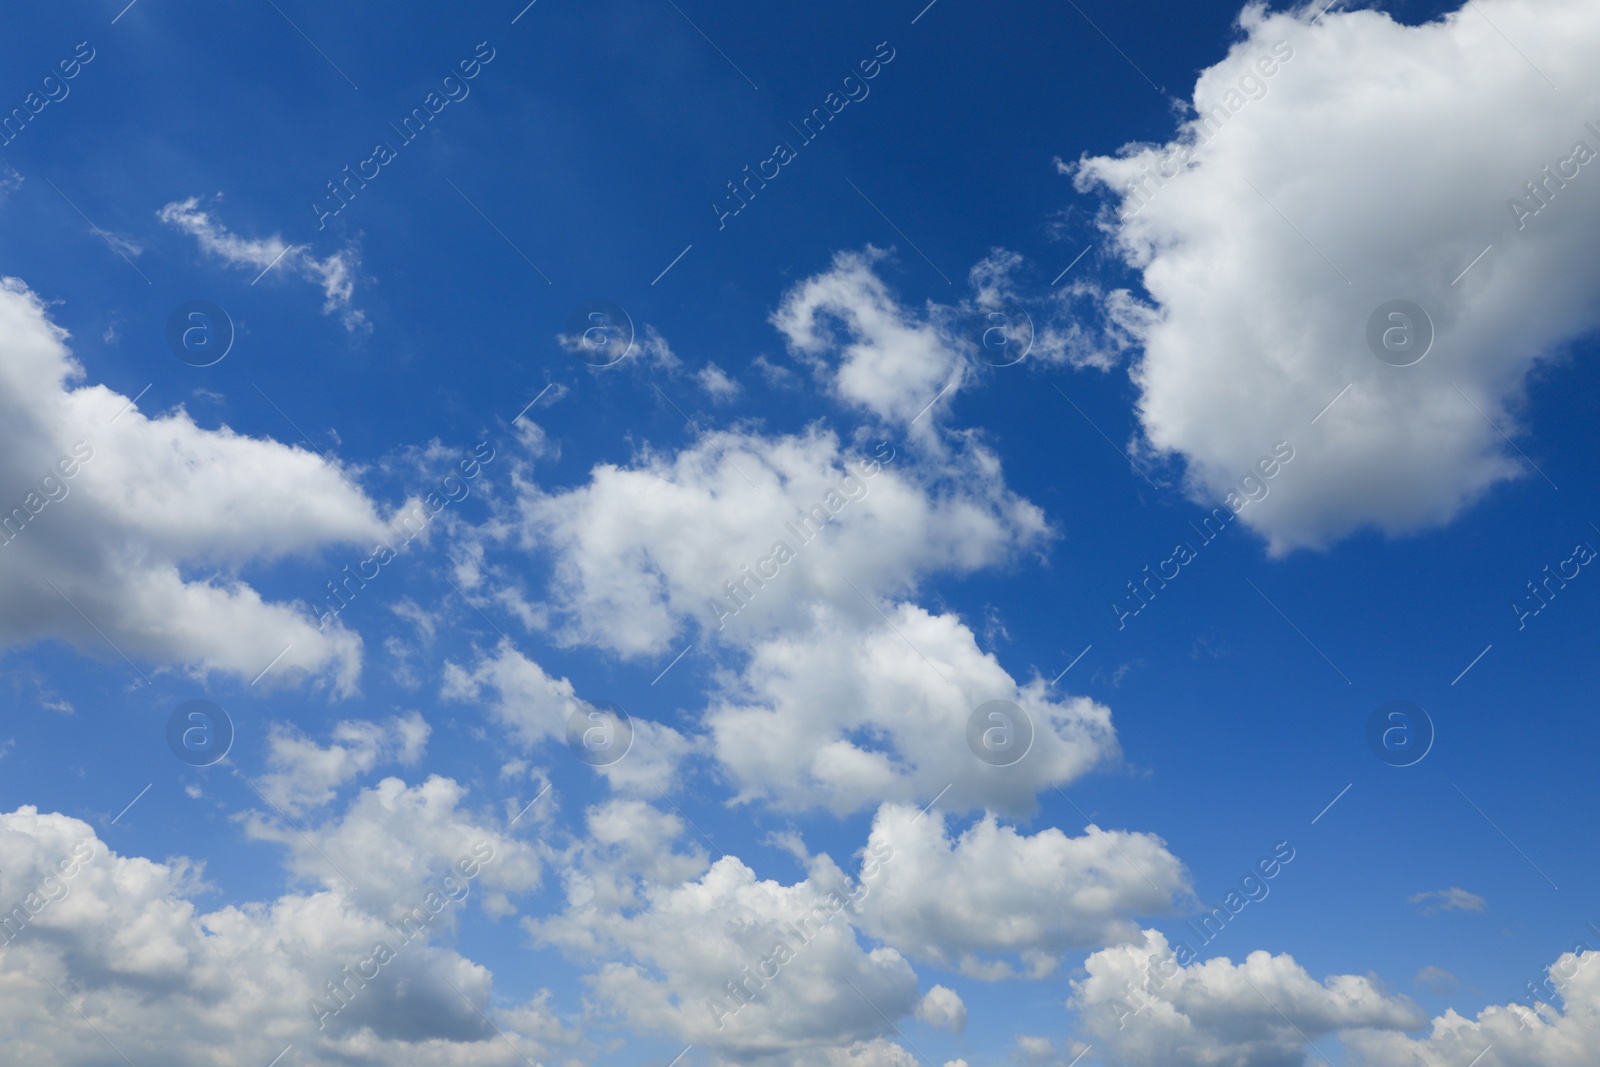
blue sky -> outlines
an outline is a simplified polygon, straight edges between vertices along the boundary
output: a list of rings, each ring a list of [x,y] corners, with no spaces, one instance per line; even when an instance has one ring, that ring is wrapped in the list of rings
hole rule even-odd
[[[73,1],[17,20],[0,49],[0,140],[0,505],[9,521],[0,555],[0,906],[5,907],[3,1060],[45,1064],[682,1064],[1567,1065],[1594,1036],[1597,862],[1583,846],[1596,807],[1592,582],[1596,287],[1588,240],[1600,218],[1600,87],[1590,62],[1600,23],[1580,2],[1294,7],[1075,5],[474,4],[372,11],[268,1],[197,10]],[[322,987],[447,876],[468,888],[343,1005]],[[853,887],[860,898],[741,1007],[725,988],[800,916]],[[224,709],[235,736],[222,762],[190,767],[167,744],[173,709],[200,698]],[[972,710],[1003,699],[1036,731],[1019,763],[989,767],[965,742]],[[1412,367],[1367,348],[1368,319],[1391,299],[1420,305],[1433,347]],[[1435,738],[1414,765],[1369,747],[1368,717],[1397,699],[1426,709]],[[626,709],[635,735],[620,761],[577,759],[568,724],[603,701]],[[168,345],[173,315],[192,300],[220,307],[233,345],[210,367]],[[1208,945],[1195,925],[1275,849],[1294,853]],[[623,359],[602,367],[571,319],[593,301],[624,309]],[[997,321],[1025,357],[993,367],[973,341]],[[329,188],[383,145],[390,154],[330,212]],[[1188,943],[1148,1008],[1126,987]],[[829,526],[805,544],[788,527],[831,492]],[[775,559],[734,615],[724,583]],[[366,579],[334,616],[322,615],[346,566]],[[470,878],[452,866],[484,840],[496,857]],[[394,128],[417,108],[429,119],[413,140]]]

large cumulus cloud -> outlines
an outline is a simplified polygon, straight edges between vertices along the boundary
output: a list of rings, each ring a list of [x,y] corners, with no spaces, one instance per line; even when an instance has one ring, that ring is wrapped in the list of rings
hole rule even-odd
[[[1600,325],[1600,278],[1592,269],[1592,234],[1600,220],[1600,162],[1579,162],[1600,151],[1600,79],[1600,24],[1587,0],[1480,0],[1433,23],[1408,27],[1377,11],[1268,13],[1253,5],[1241,15],[1243,38],[1195,83],[1192,117],[1166,145],[1135,145],[1068,166],[1081,188],[1108,187],[1116,199],[1104,223],[1127,262],[1141,272],[1154,312],[1134,326],[1145,351],[1134,371],[1142,431],[1150,448],[1184,456],[1196,495],[1217,501],[1276,440],[1289,439],[1301,452],[1292,475],[1244,517],[1279,551],[1326,544],[1364,525],[1395,535],[1446,522],[1498,483],[1534,473],[1500,433],[1524,438],[1523,449],[1539,457],[1520,410],[1527,375]],[[1398,367],[1375,358],[1366,341],[1367,321],[1381,305],[1400,298],[1424,308],[1436,332],[1430,355],[1414,366]],[[1528,182],[1545,182],[1552,167],[1537,216],[1508,206],[1514,198],[1539,208]]]
[[[283,653],[264,685],[299,676],[319,678],[343,693],[353,690],[360,670],[361,639],[341,625],[319,629],[309,611],[295,604],[268,601],[239,575],[246,566],[291,557],[313,558],[332,545],[370,546],[389,535],[372,501],[327,459],[303,449],[198,425],[182,410],[151,418],[109,387],[80,383],[86,374],[67,349],[67,334],[49,320],[43,303],[19,281],[0,283],[0,509],[9,521],[0,556],[0,644],[19,644],[53,636],[95,656],[213,671],[251,680]]]

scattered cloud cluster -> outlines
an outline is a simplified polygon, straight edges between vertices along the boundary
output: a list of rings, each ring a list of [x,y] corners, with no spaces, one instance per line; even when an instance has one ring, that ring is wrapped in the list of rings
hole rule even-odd
[[[363,1067],[449,1063],[461,1067],[506,1067],[523,1061],[494,1030],[509,1031],[527,1053],[543,1056],[553,1043],[573,1043],[580,1036],[548,1010],[547,991],[502,1011],[489,1007],[492,973],[442,944],[443,926],[403,943],[393,927],[401,901],[421,906],[449,863],[479,840],[494,841],[499,857],[484,868],[483,878],[503,862],[502,886],[520,891],[529,886],[527,847],[475,822],[453,802],[459,795],[412,806],[422,817],[423,845],[385,825],[383,802],[355,806],[344,818],[345,834],[322,837],[329,851],[360,840],[381,869],[370,872],[350,853],[335,853],[361,874],[371,905],[344,886],[289,892],[275,899],[202,910],[195,900],[208,890],[202,867],[182,857],[159,862],[118,854],[83,821],[26,807],[0,814],[0,850],[6,857],[3,898],[10,920],[0,952],[0,1019],[12,1058],[42,1067],[75,1067],[121,1057],[184,1067],[216,1067],[216,1050],[225,1048],[240,1062],[269,1063],[292,1043],[309,1055]],[[348,1003],[321,1028],[310,1006],[314,996],[331,1001],[326,983],[340,983]],[[379,977],[361,982],[358,967],[381,941],[397,950]],[[407,854],[416,866],[409,877],[398,877],[388,849]],[[445,909],[471,907],[470,897]],[[492,1027],[479,1011],[494,1011]]]
[[[552,678],[536,663],[504,639],[494,651],[482,653],[470,669],[450,661],[445,664],[442,696],[449,701],[482,703],[501,726],[529,752],[546,742],[565,744],[569,721],[576,713],[588,714],[594,707],[577,696],[570,680]],[[675,783],[679,764],[693,752],[693,742],[673,727],[630,714],[631,742],[624,759],[599,764],[594,768],[608,780],[612,788],[631,795],[658,797]]]
[[[1078,1029],[1117,1067],[1284,1067],[1301,1062],[1309,1044],[1326,1035],[1365,1029],[1413,1030],[1423,1023],[1422,1013],[1406,998],[1390,995],[1369,978],[1341,974],[1317,983],[1291,956],[1254,951],[1239,965],[1222,956],[1179,966],[1163,934],[1148,929],[1140,940],[1092,953],[1083,964],[1088,976],[1073,981],[1068,1005],[1078,1013]]]
[[[959,1039],[970,1023],[960,980],[1045,979],[1083,958],[1056,1032],[1011,1035],[1019,1063],[1064,1063],[1091,1045],[1109,1067],[1293,1067],[1329,1038],[1372,1067],[1587,1064],[1600,1037],[1600,971],[1581,950],[1555,961],[1562,1003],[1432,1018],[1369,974],[1315,978],[1288,953],[1182,961],[1145,921],[1193,903],[1189,869],[1155,832],[1020,826],[1044,795],[1122,758],[1111,709],[1007,665],[930,586],[1044,556],[1056,537],[1041,508],[1014,490],[982,433],[952,428],[954,402],[986,379],[971,332],[988,314],[1029,307],[1035,363],[1104,372],[1130,361],[1145,454],[1182,457],[1193,496],[1219,499],[1276,440],[1296,443],[1295,468],[1244,516],[1277,553],[1326,545],[1364,526],[1396,535],[1443,523],[1525,468],[1506,448],[1529,373],[1600,323],[1588,235],[1600,220],[1600,186],[1578,145],[1598,150],[1600,24],[1580,0],[1475,0],[1475,7],[1414,27],[1374,11],[1241,14],[1242,40],[1200,78],[1175,139],[1065,164],[1082,191],[1110,190],[1102,222],[1115,253],[1142,275],[1146,298],[1079,276],[1049,297],[1030,297],[1022,257],[996,248],[968,274],[970,296],[914,308],[891,291],[881,249],[845,252],[783,293],[769,319],[791,356],[858,427],[769,432],[753,419],[586,470],[572,485],[540,484],[533,465],[559,451],[529,417],[479,527],[460,517],[451,573],[471,595],[506,608],[560,651],[659,665],[693,650],[705,683],[672,721],[637,715],[629,758],[593,768],[611,791],[570,834],[535,841],[477,803],[462,781],[420,770],[434,728],[420,711],[335,722],[317,737],[284,723],[268,728],[261,771],[236,774],[264,802],[230,814],[242,842],[279,858],[286,887],[278,897],[203,909],[207,872],[191,859],[119,856],[83,821],[26,807],[0,815],[5,943],[0,949],[0,1023],[19,1062],[76,1067],[105,1058],[100,1029],[137,1063],[268,1063],[290,1042],[337,1063],[506,1067],[538,1057],[594,1058],[590,1039],[551,1010],[546,988],[509,999],[489,968],[451,947],[468,914],[580,969],[586,1021],[695,1045],[712,1062],[814,1067],[911,1067],[919,1057],[885,1033],[908,1017]],[[299,448],[198,425],[181,407],[157,418],[84,375],[38,297],[11,278],[0,289],[0,482],[20,488],[1,506],[0,643],[61,639],[90,654],[249,681],[273,661],[272,681],[355,693],[363,642],[341,624],[318,628],[303,603],[268,601],[250,582],[262,566],[384,539],[378,507],[333,462]],[[595,698],[503,636],[421,676],[395,640],[407,683],[488,724],[508,778],[524,779]],[[360,263],[352,246],[320,258],[279,238],[242,238],[195,197],[166,204],[157,216],[230,266],[310,280],[352,333],[368,328],[352,301]],[[713,846],[671,799],[697,773],[725,788],[727,807],[795,821],[831,817],[866,834],[848,863],[810,852],[793,822],[769,837],[804,869],[779,878]],[[1397,368],[1366,350],[1372,309],[1403,297],[1431,316],[1432,357]],[[967,748],[973,709],[992,700],[1017,704],[1033,733],[1022,761],[995,768]],[[1485,898],[1453,886],[1407,898],[1423,915],[1487,911]],[[373,978],[348,978],[412,915],[427,928]],[[634,349],[638,368],[686,374],[666,339],[646,324]],[[691,380],[713,405],[741,398],[741,378],[706,360]],[[395,610],[426,647],[439,631],[431,610],[405,598]],[[1441,994],[1460,985],[1447,970],[1423,967],[1416,984]],[[794,372],[757,359],[770,384],[795,385]],[[1280,57],[1269,91],[1257,75],[1263,54]],[[1539,69],[1505,46],[1508,34],[1541,58]],[[524,908],[538,890],[560,899],[542,912]]]
[[[792,884],[760,879],[741,859],[727,855],[710,864],[701,850],[679,847],[686,830],[681,820],[623,800],[589,811],[590,841],[563,857],[568,903],[564,913],[526,923],[538,939],[598,966],[587,981],[598,1004],[629,1027],[690,1042],[732,1062],[782,1054],[792,1063],[827,1062],[829,1054],[867,1054],[887,1018],[898,1018],[920,1010],[950,1027],[964,1020],[964,1006],[951,990],[919,996],[917,978],[907,961],[894,949],[862,947],[852,925],[852,898],[871,895],[873,878],[850,879],[828,856],[812,857],[807,878]]]
[[[415,712],[382,725],[365,721],[345,721],[334,726],[331,745],[320,746],[289,724],[275,724],[268,737],[268,763],[271,770],[255,784],[269,801],[292,815],[329,803],[340,786],[371,771],[382,760],[413,766],[421,759],[431,729],[420,713]]]

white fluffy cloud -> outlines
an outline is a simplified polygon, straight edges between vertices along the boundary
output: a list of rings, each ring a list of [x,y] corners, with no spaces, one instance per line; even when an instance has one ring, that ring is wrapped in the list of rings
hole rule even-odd
[[[980,807],[1018,815],[1032,812],[1038,790],[1064,784],[1120,754],[1108,708],[1084,697],[1056,697],[1040,679],[1020,685],[953,614],[935,615],[909,603],[886,606],[887,623],[869,605],[858,603],[851,614],[815,609],[807,626],[767,639],[752,650],[744,672],[711,704],[706,716],[714,754],[724,764],[741,800],[762,799],[784,807],[824,806],[842,815],[885,800],[922,804],[939,797],[950,811]],[[1033,746],[1012,766],[994,766],[979,759],[968,743],[968,724],[976,708],[991,700],[1014,701],[1032,722]]]
[[[6,857],[0,959],[0,1028],[7,1036],[8,1058],[40,1067],[86,1067],[123,1060],[197,1067],[270,1062],[290,1044],[307,1060],[389,1067],[511,1067],[575,1037],[548,1010],[545,993],[493,1016],[518,1044],[513,1050],[474,1008],[490,1010],[491,975],[486,969],[436,943],[445,916],[435,915],[423,934],[404,942],[384,921],[394,914],[365,908],[339,887],[201,912],[193,900],[205,888],[199,867],[181,858],[160,863],[115,853],[80,820],[25,807],[0,815],[0,853]],[[310,1005],[334,981],[347,982],[344,1007],[320,1020]],[[358,975],[380,940],[391,945],[392,958],[364,983]],[[469,849],[482,828],[468,827],[460,848]]]
[[[199,198],[191,197],[164,205],[156,214],[159,220],[195,237],[203,250],[222,259],[230,265],[258,273],[271,272],[295,273],[321,287],[324,295],[324,314],[338,312],[346,329],[355,332],[368,327],[365,314],[352,306],[355,279],[359,269],[359,258],[353,246],[349,246],[320,260],[309,254],[308,246],[288,244],[276,235],[270,238],[248,239],[233,233],[218,219],[199,207]]]
[[[674,850],[684,832],[683,821],[632,802],[617,802],[589,812],[591,839],[567,857],[568,910],[558,915],[525,923],[540,940],[600,966],[586,980],[599,1007],[637,1031],[670,1035],[735,1063],[780,1054],[788,1064],[900,1064],[902,1049],[877,1041],[885,1021],[914,1013],[922,1002],[911,966],[893,948],[862,948],[852,925],[851,893],[862,893],[827,856],[812,858],[808,878],[791,885],[758,878],[740,859],[727,855],[707,867],[701,849]],[[941,995],[933,1000],[950,1017],[959,1001]]]
[[[960,392],[992,373],[1015,374],[1024,370],[988,370],[1022,364],[1066,364],[1076,368],[1110,369],[1137,346],[1140,329],[1150,319],[1149,309],[1126,289],[1108,290],[1082,272],[1063,284],[1046,287],[1035,266],[1015,252],[997,246],[968,271],[967,292],[949,304],[930,301],[920,309],[900,303],[878,272],[888,253],[869,245],[863,252],[839,252],[827,269],[790,288],[771,319],[794,356],[808,365],[833,397],[888,424],[903,426],[920,445],[938,448],[936,425]]]
[[[593,714],[595,707],[578,698],[569,680],[552,678],[538,665],[504,639],[493,652],[481,654],[470,670],[450,661],[445,666],[442,694],[448,700],[486,703],[492,716],[526,748],[531,750],[548,741],[566,745],[569,718],[576,713]],[[666,791],[673,782],[680,762],[693,751],[693,743],[673,727],[629,714],[630,739],[619,729],[607,725],[606,744],[627,744],[622,756],[613,761],[594,766],[619,793],[653,796]]]
[[[445,665],[442,697],[457,701],[488,700],[487,694],[493,694],[489,707],[492,715],[525,746],[531,748],[547,740],[564,738],[569,717],[583,706],[567,678],[552,678],[535,662],[524,655],[506,639],[492,653],[482,655],[470,669],[448,660]]]
[[[1109,1067],[1301,1067],[1308,1040],[1362,1028],[1400,1030],[1420,1027],[1424,1016],[1410,1000],[1388,994],[1368,978],[1342,974],[1318,983],[1291,956],[1254,951],[1239,965],[1222,956],[1180,967],[1163,934],[1147,929],[1141,941],[1100,950],[1085,960],[1086,977],[1073,982],[1068,1006],[1077,1010],[1079,1030],[1099,1049]]]
[[[98,658],[128,657],[253,679],[287,648],[262,685],[316,675],[345,693],[353,689],[360,669],[360,638],[338,625],[320,631],[304,608],[266,601],[237,574],[248,565],[294,556],[314,558],[331,545],[369,546],[386,533],[371,501],[320,455],[274,442],[198,427],[183,410],[152,419],[105,386],[73,384],[85,375],[66,348],[66,334],[48,320],[40,300],[15,279],[0,285],[0,515],[7,520],[0,555],[0,643],[17,644],[55,636]]]
[[[858,597],[850,583],[867,592],[905,593],[930,571],[968,572],[1010,559],[1018,548],[1040,544],[1048,533],[1040,509],[1005,489],[997,459],[975,444],[942,466],[914,468],[890,444],[848,449],[831,432],[813,430],[805,434],[770,438],[735,432],[708,433],[694,446],[671,457],[645,452],[633,467],[597,466],[585,486],[547,493],[530,486],[520,502],[526,544],[554,550],[558,561],[551,596],[563,619],[558,635],[633,656],[666,652],[687,623],[743,641],[789,624],[806,599],[841,601]],[[741,599],[729,599],[732,582],[746,582]],[[778,541],[788,546],[788,562],[774,555]],[[734,620],[723,613],[747,601]]]
[[[419,713],[413,712],[408,716],[395,718],[384,724],[366,721],[343,721],[334,726],[331,745],[321,747],[290,725],[275,724],[268,737],[268,760],[271,770],[255,784],[269,800],[292,815],[330,802],[339,786],[369,772],[381,761],[389,760],[412,766],[420,759],[431,729]]]
[[[1600,286],[1588,237],[1600,223],[1600,137],[1586,122],[1600,123],[1600,25],[1588,0],[1480,0],[1435,22],[1409,28],[1374,10],[1267,14],[1255,5],[1242,14],[1243,39],[1196,81],[1192,118],[1169,145],[1130,145],[1118,157],[1085,158],[1074,170],[1080,189],[1108,186],[1121,200],[1105,221],[1123,257],[1140,271],[1155,309],[1137,330],[1145,352],[1135,369],[1139,415],[1149,447],[1184,456],[1196,495],[1218,501],[1274,442],[1286,438],[1300,451],[1293,471],[1244,516],[1279,551],[1325,544],[1363,525],[1397,534],[1443,523],[1501,481],[1533,474],[1488,420],[1515,438],[1523,384],[1532,368],[1600,324]],[[1396,298],[1415,301],[1437,330],[1430,355],[1412,367],[1394,367],[1374,357],[1365,340],[1369,316]],[[1536,217],[1520,217],[1507,201],[1537,206],[1527,183],[1545,180],[1547,164],[1556,175]],[[1313,426],[1312,418],[1349,388]]]
[[[978,645],[974,633],[952,614],[933,615],[911,604],[890,605],[888,622],[860,601],[849,615],[814,606],[790,633],[774,635],[750,648],[741,673],[726,673],[703,718],[704,735],[686,736],[669,726],[632,715],[633,743],[621,760],[595,768],[622,794],[653,797],[670,788],[685,757],[706,750],[721,763],[740,801],[765,801],[790,810],[822,806],[844,815],[887,799],[921,804],[937,797],[950,809],[985,808],[1019,815],[1032,812],[1038,790],[1067,783],[1121,755],[1107,708],[1087,698],[1057,696],[1039,679],[1021,685]],[[504,640],[469,667],[447,663],[442,694],[449,700],[479,703],[529,751],[548,744],[565,745],[568,718],[587,707],[566,678],[554,678]],[[968,745],[968,723],[974,708],[990,700],[1013,700],[1032,723],[1033,743],[1017,764],[998,768],[980,760]]]
[[[473,887],[491,912],[504,915],[513,910],[507,897],[539,886],[543,867],[538,850],[509,832],[485,826],[481,818],[462,808],[467,790],[453,779],[434,775],[414,787],[393,776],[359,792],[341,815],[301,829],[284,823],[275,810],[267,809],[242,816],[249,837],[279,842],[288,850],[287,865],[302,881],[337,890],[375,914],[391,917],[440,884],[477,841],[486,841],[496,855],[492,863],[485,864]]]
[[[664,661],[682,648],[686,629],[723,669],[702,720],[707,744],[738,790],[738,799],[851,812],[887,800],[924,803],[947,789],[948,806],[1026,813],[1039,789],[1068,782],[1118,753],[1107,709],[1012,677],[955,613],[931,614],[911,601],[932,574],[966,575],[1043,549],[1052,535],[1039,508],[1007,489],[999,461],[974,434],[919,435],[916,446],[845,444],[832,432],[815,425],[803,433],[770,437],[746,430],[711,432],[676,454],[643,450],[629,466],[599,465],[579,487],[549,491],[521,478],[516,515],[521,547],[555,555],[547,610],[556,639]],[[966,358],[940,325],[950,308],[916,316],[899,305],[872,271],[873,256],[849,254],[791,291],[774,321],[825,376],[837,367],[847,393],[888,418],[910,394],[891,401],[901,367],[916,362],[898,346],[933,346],[954,361]],[[529,744],[556,737],[576,698],[533,666],[505,656],[450,675],[450,692],[470,696],[492,676],[528,691],[496,705]],[[994,699],[1022,704],[1038,735],[1021,764],[1000,769],[981,762],[967,746],[967,724],[976,707]],[[1006,299],[1015,257],[1000,254],[973,282],[978,301]],[[673,735],[662,748],[664,758],[688,747]],[[889,390],[851,392],[858,377]],[[642,774],[645,765],[623,763],[616,770]]]
[[[743,388],[714,362],[706,365],[695,375],[695,379],[701,388],[715,403],[727,403],[738,397]]]
[[[915,1009],[915,1017],[929,1025],[959,1035],[964,1031],[967,1021],[967,1010],[959,994],[945,986],[935,985],[925,994]]]
[[[1600,953],[1581,945],[1552,963],[1534,1005],[1490,1005],[1470,1019],[1451,1009],[1429,1021],[1407,999],[1386,994],[1369,979],[1345,974],[1317,983],[1288,956],[1254,952],[1239,966],[1222,957],[1179,967],[1159,932],[1146,931],[1142,945],[1124,945],[1093,954],[1086,962],[1087,978],[1074,982],[1070,1006],[1079,1011],[1079,1027],[1116,1067],[1298,1067],[1311,1052],[1306,1044],[1336,1034],[1355,1065],[1369,1067],[1584,1067],[1592,1062],[1600,1030]],[[1418,1038],[1405,1033],[1426,1028]]]
[[[1451,1067],[1477,1059],[1477,1067],[1579,1067],[1593,1062],[1600,1031],[1600,952],[1581,949],[1564,954],[1547,969],[1546,989],[1559,991],[1559,996],[1541,990],[1537,1009],[1521,1005],[1489,1006],[1469,1020],[1452,1009],[1432,1020],[1427,1035],[1415,1039],[1399,1033],[1368,1031],[1345,1035],[1345,1043],[1366,1067]],[[1551,1002],[1562,1000],[1560,1010]]]
[[[1075,839],[1052,827],[1027,836],[987,815],[952,840],[936,810],[924,815],[909,807],[885,804],[875,819],[867,852],[889,844],[894,858],[884,862],[862,907],[861,929],[914,958],[957,969],[975,978],[998,979],[1024,974],[1038,979],[1054,972],[1064,951],[1136,938],[1139,931],[1131,917],[1172,912],[1174,897],[1190,891],[1183,865],[1152,835],[1091,828]]]
[[[955,393],[969,373],[967,358],[935,324],[902,308],[872,268],[886,253],[870,246],[862,253],[838,252],[830,270],[806,279],[787,293],[771,321],[783,333],[792,352],[809,361],[837,399],[893,423],[907,425],[947,389]]]

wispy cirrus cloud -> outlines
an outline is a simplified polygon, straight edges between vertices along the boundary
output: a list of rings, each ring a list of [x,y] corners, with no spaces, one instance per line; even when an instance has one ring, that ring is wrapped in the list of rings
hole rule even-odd
[[[265,238],[246,238],[232,232],[212,213],[201,208],[198,197],[167,203],[156,214],[160,221],[195,237],[204,252],[220,257],[231,266],[257,271],[257,279],[279,271],[295,274],[320,286],[324,296],[323,313],[338,314],[346,329],[353,333],[371,329],[365,314],[352,305],[355,282],[359,271],[359,254],[352,243],[320,260],[310,253],[309,246],[289,244],[276,234]]]
[[[1415,894],[1408,898],[1408,902],[1418,906],[1419,911],[1424,915],[1430,916],[1450,911],[1484,912],[1488,903],[1484,897],[1456,887],[1446,889],[1422,892]]]

